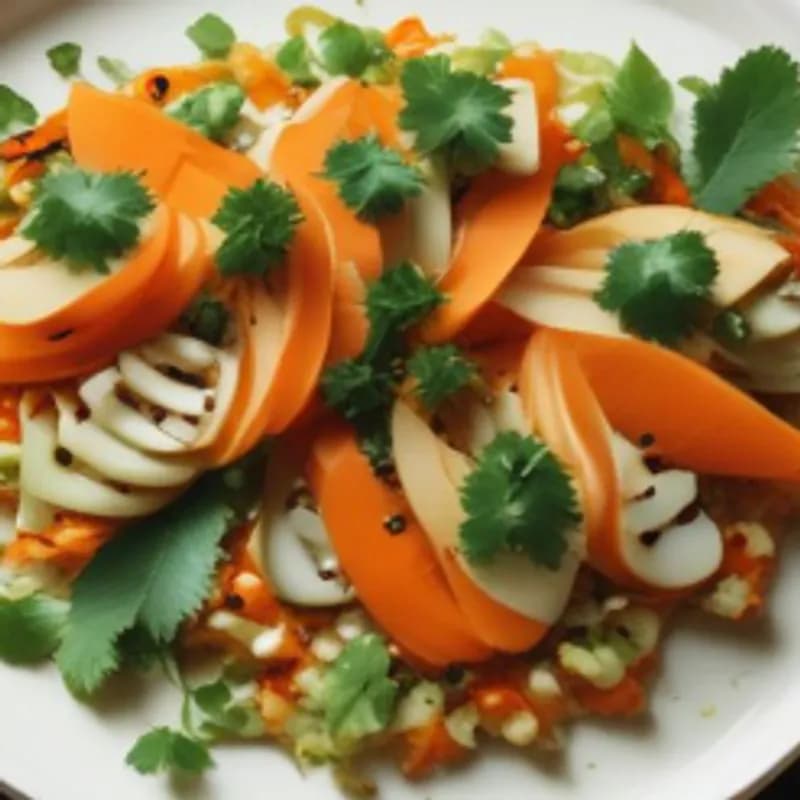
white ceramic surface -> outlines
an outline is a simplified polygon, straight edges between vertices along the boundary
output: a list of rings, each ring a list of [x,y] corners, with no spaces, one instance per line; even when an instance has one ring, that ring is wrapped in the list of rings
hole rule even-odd
[[[715,800],[752,794],[755,786],[787,759],[800,743],[800,623],[800,541],[787,546],[769,616],[757,624],[739,627],[683,616],[669,640],[650,719],[632,724],[576,723],[562,758],[529,758],[501,749],[450,775],[416,786],[404,785],[388,768],[379,768],[384,798],[446,800],[675,800]],[[136,736],[152,725],[175,723],[174,699],[160,682],[116,681],[95,707],[82,706],[69,696],[53,669],[17,670],[0,668],[0,778],[38,800],[158,800],[172,796],[201,800],[246,800],[262,797],[284,800],[324,800],[338,797],[324,769],[304,779],[286,757],[270,748],[241,746],[219,749],[217,770],[202,782],[180,786],[160,778],[142,779],[123,765],[124,755]],[[672,78],[696,72],[711,77],[745,47],[775,41],[799,53],[800,5],[780,0],[674,0],[623,3],[619,0],[496,0],[483,3],[447,0],[330,0],[322,4],[340,14],[384,24],[407,12],[422,11],[434,29],[449,29],[471,36],[488,26],[499,27],[519,39],[537,39],[547,45],[602,50],[619,57],[634,36]],[[215,3],[138,0],[85,3],[54,0],[0,0],[0,77],[48,110],[64,98],[64,85],[46,66],[44,50],[65,38],[84,43],[91,57],[100,53],[123,58],[138,67],[195,58],[191,45],[182,38],[183,28],[205,10],[218,10],[234,23],[243,37],[264,43],[280,37],[282,16],[295,4],[288,0],[226,0]]]

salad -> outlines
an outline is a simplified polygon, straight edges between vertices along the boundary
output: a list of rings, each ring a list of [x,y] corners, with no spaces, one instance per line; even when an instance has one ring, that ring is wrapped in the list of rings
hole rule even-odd
[[[126,761],[140,773],[205,771],[217,742],[261,738],[282,745],[303,767],[328,763],[349,794],[373,794],[366,756],[388,750],[412,781],[471,757],[492,737],[519,748],[561,748],[571,721],[586,715],[626,719],[646,712],[666,631],[688,605],[737,623],[763,611],[781,538],[798,512],[800,389],[800,67],[785,51],[769,45],[746,53],[713,82],[687,75],[674,87],[635,43],[619,63],[596,53],[546,49],[490,29],[478,42],[463,42],[412,17],[378,31],[303,6],[286,19],[286,39],[267,47],[243,41],[223,18],[207,13],[185,31],[200,51],[196,63],[136,70],[113,58],[98,59],[111,88],[86,81],[80,43],[57,43],[46,56],[65,81],[65,107],[40,120],[31,102],[0,85],[0,507],[1,517],[0,659],[19,666],[53,659],[70,694],[87,703],[121,670],[161,671],[183,696],[181,713],[133,741]],[[673,127],[679,101],[693,103],[691,140],[680,142]]]

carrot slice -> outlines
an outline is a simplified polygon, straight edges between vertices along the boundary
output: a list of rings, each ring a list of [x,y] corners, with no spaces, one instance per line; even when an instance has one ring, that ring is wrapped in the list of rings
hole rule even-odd
[[[747,395],[729,384],[710,371],[678,353],[635,339],[619,339],[567,332],[554,333],[576,352],[602,408],[611,425],[632,441],[639,441],[646,433],[656,438],[651,452],[679,466],[702,473],[785,480],[800,480],[800,432],[768,411]]]
[[[272,61],[265,56],[262,50],[252,44],[244,42],[237,42],[233,46],[228,57],[228,62],[238,83],[244,88],[249,98],[257,108],[263,110],[286,100],[290,97],[292,85],[285,73]]]
[[[61,148],[67,141],[68,135],[66,110],[62,109],[44,120],[41,124],[34,128],[12,136],[0,144],[0,158],[4,161],[12,161],[23,158],[41,157],[47,153]]]
[[[423,337],[429,342],[447,341],[463,329],[495,292],[527,251],[545,216],[550,200],[554,179],[563,161],[564,132],[557,124],[546,125],[542,133],[542,163],[538,172],[531,176],[514,176],[490,170],[476,179],[457,212],[459,223],[457,230],[455,251],[451,265],[439,287],[450,298],[431,317],[423,327]]]
[[[428,666],[444,667],[451,663],[480,661],[489,657],[492,652],[474,636],[451,594],[424,533],[414,519],[401,495],[376,478],[351,432],[342,428],[326,431],[315,444],[309,468],[310,482],[326,526],[344,571],[352,582],[361,601],[378,623],[399,645]],[[402,534],[390,535],[384,526],[386,519],[400,514],[407,522]]]
[[[158,109],[143,101],[117,94],[103,92],[80,82],[73,87],[68,106],[68,126],[70,143],[76,162],[83,167],[100,171],[129,170],[142,173],[145,184],[159,196],[168,195],[176,181],[180,184],[174,190],[173,202],[175,209],[189,213],[208,215],[214,213],[228,187],[246,188],[262,175],[258,167],[246,157],[215,144],[193,130],[166,116]],[[218,181],[204,186],[196,174],[197,169]],[[180,206],[178,198],[193,199],[190,205]],[[191,182],[191,188],[181,188],[180,181]],[[193,197],[195,190],[201,192],[200,200]]]
[[[385,33],[385,41],[388,47],[400,58],[415,58],[423,55],[441,43],[451,41],[455,38],[450,35],[435,35],[430,33],[421,19],[416,16],[409,16],[398,21]]]

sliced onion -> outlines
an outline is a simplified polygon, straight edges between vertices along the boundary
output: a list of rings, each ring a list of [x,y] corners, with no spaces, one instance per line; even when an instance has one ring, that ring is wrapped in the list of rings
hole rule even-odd
[[[453,238],[452,213],[449,178],[444,164],[430,160],[423,165],[425,184],[420,194],[408,200],[406,213],[407,225],[407,235],[403,244],[403,256],[418,265],[428,277],[435,281],[439,280],[446,274],[451,262]]]
[[[748,325],[750,334],[750,340],[754,342],[780,338],[800,331],[800,302],[797,298],[785,297],[775,292],[769,292],[756,299],[741,311]]]
[[[513,78],[497,81],[498,84],[512,92],[512,102],[505,112],[512,120],[511,141],[500,145],[497,166],[503,171],[519,175],[531,175],[536,173],[540,164],[539,118],[535,93],[531,81]]]

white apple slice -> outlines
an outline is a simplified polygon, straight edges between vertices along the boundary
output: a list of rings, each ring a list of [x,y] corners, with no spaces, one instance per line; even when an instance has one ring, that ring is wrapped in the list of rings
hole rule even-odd
[[[505,112],[513,121],[511,136],[511,141],[500,145],[497,163],[498,168],[506,172],[519,175],[531,175],[536,173],[540,164],[540,153],[538,107],[534,90],[531,81],[515,78],[496,81],[499,85],[511,91],[513,100]]]
[[[75,466],[64,466],[55,459],[58,446],[56,413],[49,409],[36,413],[36,398],[27,393],[21,401],[20,414],[22,426],[22,451],[20,481],[21,488],[35,497],[58,507],[102,517],[125,518],[145,516],[168,504],[177,495],[174,491],[134,489],[123,491],[79,472]]]
[[[152,365],[172,365],[186,372],[202,372],[211,368],[215,363],[219,350],[199,339],[174,333],[166,333],[140,346],[139,351],[144,358]]]
[[[628,207],[593,219],[547,238],[533,256],[536,263],[600,270],[604,267],[609,251],[624,242],[659,238],[686,230],[704,233],[708,244],[715,252],[719,263],[719,273],[712,287],[712,298],[719,307],[727,307],[739,301],[778,270],[789,263],[790,255],[766,230],[747,222],[678,206],[664,205]]]
[[[17,510],[16,523],[17,530],[30,533],[40,533],[45,530],[53,523],[57,509],[51,504],[39,499],[22,488],[19,494],[19,502]]]
[[[206,410],[206,401],[212,396],[208,390],[196,387],[167,376],[149,364],[133,351],[123,351],[118,358],[118,368],[127,387],[140,397],[156,406],[176,414],[197,417],[202,416]]]
[[[764,294],[742,309],[742,314],[747,322],[749,327],[751,341],[756,342],[784,337],[800,331],[800,299],[793,297],[782,296],[780,290]]]
[[[58,419],[58,443],[79,460],[103,476],[119,483],[150,488],[175,488],[189,483],[198,471],[197,466],[183,459],[179,459],[149,455],[121,441],[90,420],[78,420],[78,406],[64,395],[56,395],[56,401],[59,412]]]
[[[412,509],[429,537],[440,559],[444,560],[454,553],[461,568],[484,593],[498,603],[528,619],[550,625],[559,617],[567,602],[580,560],[572,553],[566,554],[559,570],[550,570],[516,554],[501,554],[490,564],[478,567],[471,565],[460,553],[459,529],[465,517],[459,498],[458,488],[472,468],[470,461],[460,453],[443,444],[424,421],[401,400],[395,404],[392,421],[395,460],[399,478]]]

